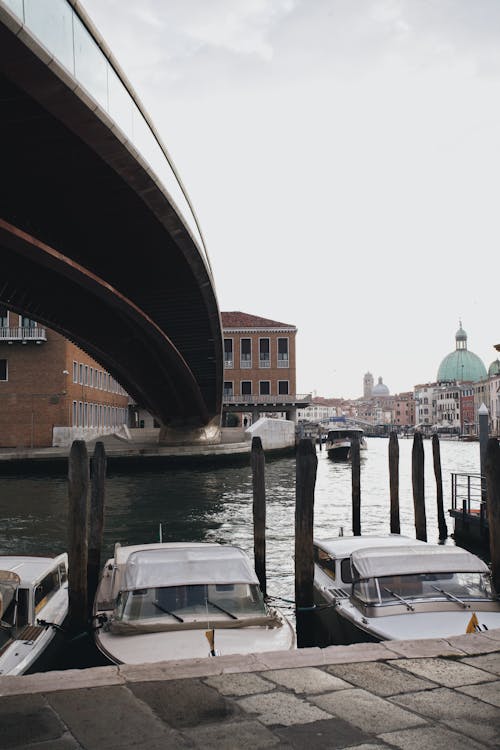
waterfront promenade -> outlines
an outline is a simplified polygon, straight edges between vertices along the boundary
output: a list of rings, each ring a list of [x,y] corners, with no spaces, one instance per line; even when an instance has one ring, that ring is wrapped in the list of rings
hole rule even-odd
[[[474,635],[464,635],[444,640],[405,641],[280,652],[132,666],[107,667],[15,677],[0,677],[0,749],[35,750],[109,750],[191,748],[230,750],[265,748],[332,748],[426,750],[476,750],[500,747],[500,630]]]

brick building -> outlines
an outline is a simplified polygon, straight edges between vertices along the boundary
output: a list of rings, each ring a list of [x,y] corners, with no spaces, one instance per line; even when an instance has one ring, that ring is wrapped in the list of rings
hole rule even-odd
[[[290,419],[296,420],[297,407],[304,407],[308,405],[310,397],[296,395],[296,340],[297,328],[293,325],[287,324],[241,312],[221,312],[224,343],[224,371],[223,420],[228,424],[228,414],[238,414],[238,421],[246,424],[256,420],[261,413],[283,413]]]
[[[40,326],[34,321],[0,307],[0,447],[48,447],[54,445],[69,445],[73,439],[85,439],[113,432],[127,421],[129,399],[124,390],[101,366],[76,346],[57,333]]]

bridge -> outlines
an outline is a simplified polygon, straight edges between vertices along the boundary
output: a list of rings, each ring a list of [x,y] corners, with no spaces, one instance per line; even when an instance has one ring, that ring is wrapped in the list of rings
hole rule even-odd
[[[164,427],[183,431],[220,426],[223,374],[222,333],[212,271],[197,216],[167,150],[121,68],[77,0],[53,0],[51,5],[23,0],[0,0],[0,94],[3,107],[1,158],[4,191],[0,221],[0,303],[64,335],[102,364],[136,401],[153,414]]]

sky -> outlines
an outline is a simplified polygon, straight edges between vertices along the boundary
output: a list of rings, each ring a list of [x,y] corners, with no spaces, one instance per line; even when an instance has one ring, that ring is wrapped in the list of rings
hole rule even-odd
[[[411,390],[415,384],[434,381],[441,359],[453,349],[460,319],[468,335],[468,347],[488,365],[498,356],[493,346],[500,343],[500,2],[496,0],[120,0],[82,0],[84,6],[130,80],[163,139],[192,200],[207,243],[220,309],[253,314],[297,326],[297,392],[348,398],[361,397],[364,372],[380,375],[393,393]]]

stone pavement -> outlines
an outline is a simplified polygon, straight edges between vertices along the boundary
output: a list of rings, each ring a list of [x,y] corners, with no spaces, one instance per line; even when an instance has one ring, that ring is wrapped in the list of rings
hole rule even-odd
[[[230,750],[265,748],[352,748],[358,750],[397,748],[404,750],[473,750],[500,747],[500,630],[442,640],[403,641],[224,657],[133,666],[105,667],[0,679],[0,748],[23,750],[109,750],[191,748]]]

